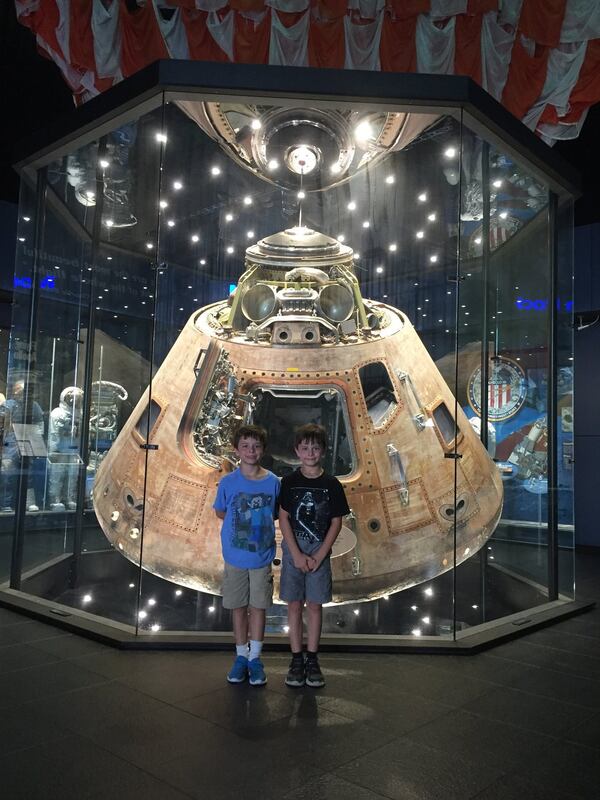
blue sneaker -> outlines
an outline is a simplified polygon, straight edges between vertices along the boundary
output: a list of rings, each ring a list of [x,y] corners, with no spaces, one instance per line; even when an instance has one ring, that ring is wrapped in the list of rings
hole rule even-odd
[[[251,685],[256,686],[267,684],[267,678],[264,670],[264,666],[259,657],[248,661],[249,682]]]
[[[240,683],[245,681],[247,676],[249,663],[247,658],[244,656],[237,656],[227,677],[227,681],[231,683]]]

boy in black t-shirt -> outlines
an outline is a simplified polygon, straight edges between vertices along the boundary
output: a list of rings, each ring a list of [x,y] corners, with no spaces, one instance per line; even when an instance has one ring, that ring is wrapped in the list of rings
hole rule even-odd
[[[283,555],[281,577],[280,598],[288,603],[288,621],[292,660],[285,682],[288,686],[297,687],[305,684],[316,688],[325,684],[317,656],[322,624],[322,605],[332,599],[332,584],[330,560],[331,549],[341,529],[343,516],[350,513],[342,485],[335,477],[325,474],[321,462],[327,447],[326,431],[321,425],[307,424],[296,430],[294,443],[296,453],[301,463],[300,468],[283,478],[281,483],[279,521],[283,539]],[[307,609],[307,655],[304,663],[302,652],[302,618],[305,601]]]

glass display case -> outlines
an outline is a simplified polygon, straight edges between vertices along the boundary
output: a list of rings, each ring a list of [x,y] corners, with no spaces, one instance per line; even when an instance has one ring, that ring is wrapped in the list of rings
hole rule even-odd
[[[263,464],[281,477],[297,467],[292,432],[307,421],[322,424],[329,436],[324,468],[341,479],[351,508],[332,553],[334,601],[324,612],[325,645],[466,647],[551,614],[574,612],[572,417],[572,201],[578,182],[543,144],[468,79],[363,74],[358,97],[353,73],[218,65],[163,61],[93,101],[20,164],[22,180],[6,399],[0,408],[3,436],[0,472],[1,600],[129,644],[225,641],[232,622],[221,604],[220,523],[212,508],[219,479],[237,465],[230,437],[241,422],[262,425],[270,439]],[[276,601],[266,616],[269,642],[285,644],[286,608]],[[281,556],[279,542],[273,566],[277,587]]]

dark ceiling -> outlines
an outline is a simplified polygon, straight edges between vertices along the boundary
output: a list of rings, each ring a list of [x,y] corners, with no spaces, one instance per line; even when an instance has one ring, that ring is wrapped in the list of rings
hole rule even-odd
[[[15,148],[22,139],[27,138],[35,131],[42,130],[49,120],[73,110],[71,94],[57,67],[38,53],[33,35],[16,21],[14,4],[8,0],[0,5],[0,78],[3,89],[2,94],[4,123],[0,129],[0,199],[10,202],[18,202],[19,180],[11,165]],[[592,107],[578,139],[557,144],[555,149],[582,173],[584,193],[575,206],[575,221],[578,226],[600,221],[600,203],[596,200],[600,178],[600,159],[597,152],[600,135],[600,105]]]

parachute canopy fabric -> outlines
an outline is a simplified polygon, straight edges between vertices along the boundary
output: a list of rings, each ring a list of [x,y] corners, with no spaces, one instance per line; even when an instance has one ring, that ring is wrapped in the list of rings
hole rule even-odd
[[[136,0],[15,0],[19,21],[34,33],[39,49],[58,65],[73,93],[76,104],[80,104],[156,60],[165,58],[436,74],[463,74],[471,77],[548,143],[578,137],[589,107],[600,99],[600,1],[592,0]]]

